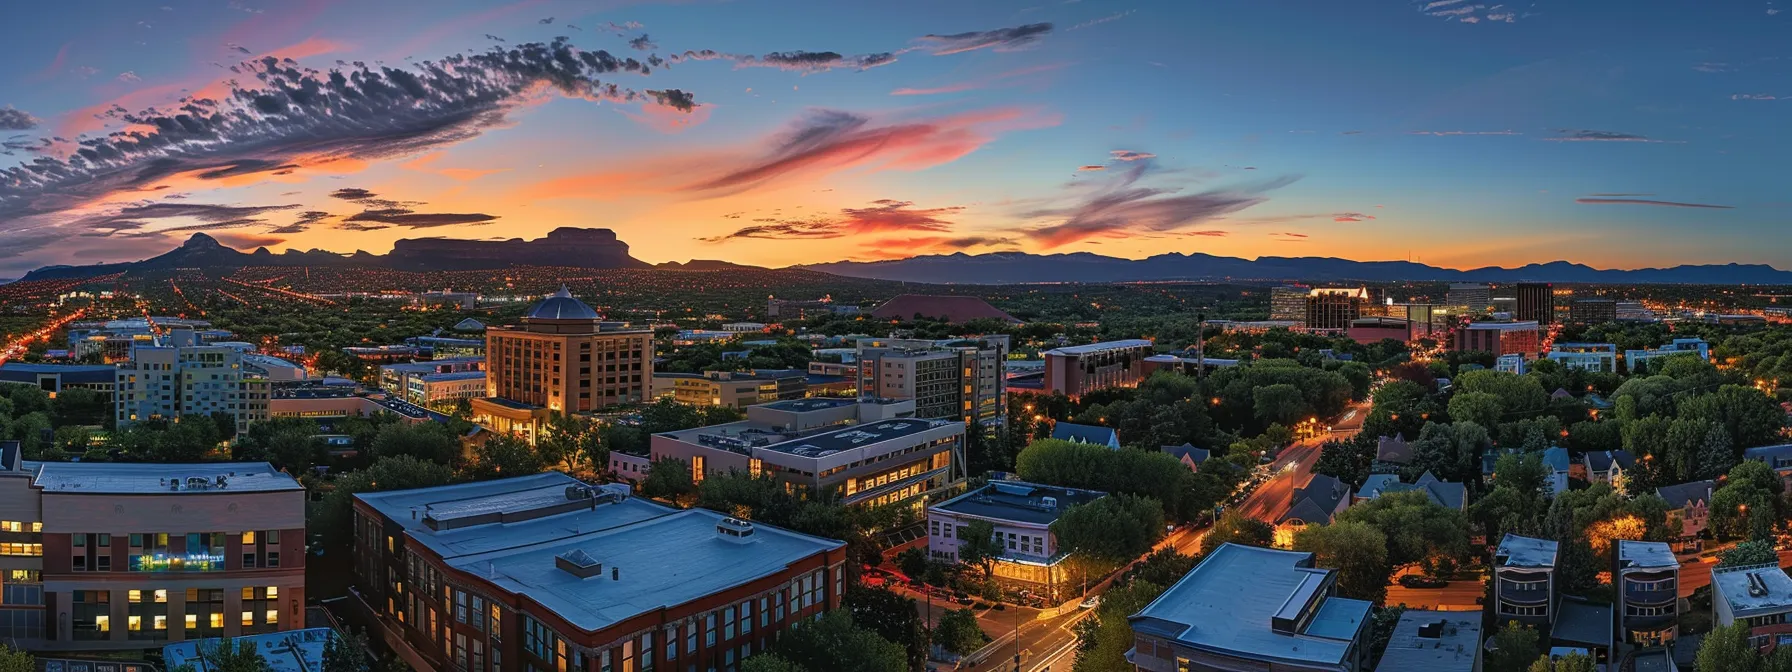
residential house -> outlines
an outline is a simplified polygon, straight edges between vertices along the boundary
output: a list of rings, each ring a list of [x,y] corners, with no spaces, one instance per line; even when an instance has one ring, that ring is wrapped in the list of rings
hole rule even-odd
[[[1683,550],[1693,550],[1699,545],[1698,538],[1709,524],[1709,505],[1715,490],[1715,483],[1712,479],[1659,487],[1656,493],[1667,503],[1669,520],[1679,517],[1681,527],[1676,541]]]
[[[1186,670],[1277,670],[1289,672],[1360,672],[1367,667],[1370,602],[1336,597],[1336,571],[1314,567],[1314,554],[1261,548],[1227,543],[1214,550],[1197,566],[1128,620],[1134,634],[1134,646],[1124,657],[1142,672],[1180,672]]]
[[[1275,542],[1278,547],[1291,547],[1293,535],[1310,524],[1330,524],[1335,515],[1347,508],[1351,503],[1349,487],[1337,478],[1324,474],[1314,474],[1305,487],[1294,489],[1290,506],[1276,521]]]
[[[1548,485],[1551,496],[1559,495],[1567,490],[1569,477],[1574,465],[1572,460],[1567,450],[1558,446],[1552,446],[1543,453],[1542,461],[1549,472]]]
[[[1557,556],[1558,544],[1554,541],[1507,534],[1500,542],[1494,558],[1494,581],[1495,621],[1502,622],[1511,620],[1534,626],[1546,624],[1554,611],[1554,565]]]
[[[1751,643],[1758,648],[1778,647],[1780,640],[1792,637],[1792,578],[1775,563],[1716,568],[1711,569],[1712,598],[1715,626],[1729,626],[1741,621],[1751,627]]]
[[[1655,647],[1669,645],[1678,636],[1679,563],[1668,544],[1659,542],[1619,540],[1614,558],[1613,581],[1616,600],[1617,631],[1626,643],[1642,647]]]
[[[1583,458],[1588,480],[1593,483],[1604,483],[1616,486],[1628,479],[1627,473],[1635,468],[1636,458],[1629,451],[1621,450],[1609,451],[1594,451],[1586,453]]]
[[[1772,468],[1785,480],[1792,482],[1792,444],[1781,444],[1779,445],[1749,448],[1744,451],[1744,459],[1762,462]]]
[[[1376,462],[1398,465],[1405,465],[1410,463],[1414,455],[1411,445],[1400,434],[1391,437],[1387,436],[1378,437]]]
[[[1190,443],[1186,443],[1180,446],[1161,446],[1161,451],[1174,457],[1193,472],[1198,472],[1201,465],[1211,458],[1210,450],[1195,447]]]
[[[1465,484],[1444,482],[1436,478],[1430,471],[1425,471],[1418,480],[1411,484],[1403,483],[1396,474],[1376,474],[1369,476],[1356,494],[1354,504],[1373,499],[1384,494],[1414,491],[1424,492],[1430,501],[1440,506],[1458,510],[1466,510],[1467,490]]]
[[[1551,622],[1549,646],[1553,652],[1558,649],[1577,649],[1592,658],[1595,664],[1603,669],[1610,660],[1613,646],[1613,608],[1609,602],[1597,602],[1581,597],[1564,595],[1559,599]]]
[[[1054,426],[1051,438],[1079,443],[1085,443],[1104,446],[1117,450],[1121,447],[1116,430],[1108,427],[1094,426],[1063,422],[1058,422]]]

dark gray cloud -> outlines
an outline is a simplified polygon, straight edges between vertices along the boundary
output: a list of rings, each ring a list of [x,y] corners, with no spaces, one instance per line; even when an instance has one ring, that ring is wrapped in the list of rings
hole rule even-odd
[[[628,45],[635,50],[644,51],[651,51],[658,48],[658,45],[651,41],[648,34],[643,33],[637,37],[629,40]]]
[[[341,188],[329,193],[329,197],[346,200],[354,200],[369,199],[378,195],[373,192],[360,188]]]
[[[761,67],[808,73],[824,72],[835,69],[864,70],[895,62],[896,54],[888,52],[848,56],[830,51],[818,52],[800,51],[773,52],[762,55],[724,53],[711,50],[694,50],[668,56],[665,60],[669,65],[692,61],[731,61],[739,68]]]
[[[499,217],[482,213],[417,213],[407,208],[397,207],[391,207],[363,211],[343,219],[344,224],[357,223],[370,223],[385,224],[410,228],[430,228],[455,225],[486,224],[495,221]]]
[[[988,48],[1004,51],[1019,49],[1032,45],[1050,33],[1053,27],[1052,23],[1033,23],[1014,27],[985,31],[966,32],[948,35],[930,34],[916,40],[926,49],[935,55],[947,55]]]
[[[79,235],[105,237],[116,234],[134,237],[152,237],[170,233],[238,228],[267,223],[262,216],[268,213],[299,208],[297,204],[254,206],[243,206],[177,202],[154,201],[129,204],[113,213],[87,216],[70,223],[69,227],[83,230]],[[199,223],[153,230],[147,228],[155,222],[169,219],[195,220]]]
[[[388,225],[378,224],[370,224],[358,222],[351,222],[345,221],[334,227],[340,230],[355,231],[373,231],[387,229],[392,227]]]
[[[547,17],[538,20],[538,24],[547,25],[554,23],[556,17]]]
[[[1581,204],[1610,205],[1637,205],[1663,207],[1704,209],[1731,209],[1735,206],[1681,202],[1628,198],[1577,198],[1575,202]]]
[[[1608,131],[1580,129],[1558,129],[1558,137],[1543,138],[1548,141],[1563,142],[1626,142],[1659,143],[1664,141],[1651,139],[1646,136],[1628,133]]]
[[[696,105],[693,94],[677,89],[668,89],[664,90],[646,90],[644,93],[660,105],[676,109],[687,110],[694,109]]]
[[[1592,193],[1588,196],[1595,197],[1644,197],[1653,196],[1656,194],[1650,193],[1607,192]]]
[[[0,109],[0,130],[28,130],[38,126],[39,120],[32,115],[24,111],[9,106]]]
[[[1029,219],[1054,219],[1055,223],[1025,230],[1024,234],[1048,249],[1094,238],[1141,233],[1166,233],[1243,210],[1268,200],[1264,193],[1293,183],[1299,177],[1287,176],[1263,182],[1184,195],[1177,188],[1146,186],[1141,183],[1153,170],[1153,162],[1147,158],[1131,161],[1124,169],[1105,171],[1110,180],[1081,194],[1069,205],[1034,210],[1021,215]]]
[[[306,231],[309,227],[330,217],[330,213],[323,211],[305,211],[300,213],[293,223],[271,229],[267,233],[274,234],[293,234]]]
[[[233,43],[226,43],[224,48],[243,54],[251,54],[252,52],[247,48],[239,44]]]
[[[507,42],[504,38],[487,33],[483,35],[487,39],[500,43]]]
[[[227,169],[241,175],[246,166],[286,167],[299,157],[377,159],[409,155],[476,136],[497,123],[530,92],[544,86],[565,96],[614,102],[653,100],[688,112],[695,103],[689,94],[652,96],[597,79],[618,72],[647,73],[651,64],[578,49],[561,38],[549,43],[529,43],[420,63],[406,70],[358,62],[326,72],[300,67],[293,60],[268,57],[236,66],[252,82],[235,86],[222,100],[187,98],[170,107],[132,111],[116,108],[106,114],[119,121],[152,130],[119,131],[102,137],[83,138],[68,159],[45,157],[0,170],[0,220],[61,211],[171,175]]]

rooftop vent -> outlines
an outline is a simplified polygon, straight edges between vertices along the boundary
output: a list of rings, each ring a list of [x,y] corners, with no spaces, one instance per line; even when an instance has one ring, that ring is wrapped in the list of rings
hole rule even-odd
[[[730,517],[719,521],[716,528],[718,538],[727,541],[738,543],[744,543],[755,534],[754,525],[750,522]]]
[[[1438,639],[1442,636],[1445,626],[1445,622],[1441,620],[1421,625],[1418,630],[1418,637],[1426,639]]]
[[[555,556],[555,566],[560,569],[576,577],[583,579],[602,575],[602,563],[592,558],[581,549],[573,549]]]
[[[1760,598],[1768,595],[1769,591],[1763,579],[1755,572],[1750,572],[1746,575],[1748,582],[1748,594],[1752,597]]]
[[[1055,510],[1059,504],[1055,497],[1047,496],[1041,498],[1040,502],[1045,508]]]

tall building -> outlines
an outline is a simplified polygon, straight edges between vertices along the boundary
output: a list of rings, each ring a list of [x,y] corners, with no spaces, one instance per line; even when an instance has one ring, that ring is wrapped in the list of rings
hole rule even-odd
[[[1006,416],[1006,358],[1010,348],[1008,335],[995,335],[943,341],[895,340],[874,343],[861,341],[856,352],[859,397],[867,399],[914,400],[916,417],[927,419],[956,418],[968,423],[997,424]]]
[[[1516,319],[1522,321],[1535,321],[1542,325],[1548,325],[1556,323],[1555,306],[1555,293],[1552,285],[1548,283],[1520,283],[1516,285],[1517,301]]]
[[[845,543],[796,533],[698,508],[679,510],[629,496],[626,485],[590,486],[557,471],[513,478],[419,489],[358,494],[354,502],[354,572],[357,606],[384,626],[373,629],[417,669],[499,672],[508,670],[611,671],[738,669],[740,660],[767,649],[784,629],[839,607],[844,585]]]
[[[1479,351],[1490,352],[1496,356],[1509,355],[1521,355],[1527,359],[1534,359],[1539,353],[1542,346],[1537,322],[1521,322],[1476,322],[1460,326],[1455,331],[1452,349],[1456,351]]]
[[[0,443],[0,509],[9,520],[0,521],[4,601],[0,605],[0,636],[19,648],[64,651],[146,649],[168,642],[263,633],[303,627],[306,546],[304,490],[292,477],[264,463],[219,463],[191,464],[20,462],[18,442]]]
[[[486,398],[472,400],[474,420],[495,430],[519,433],[532,441],[538,426],[551,413],[583,413],[647,399],[653,373],[652,330],[617,328],[602,323],[598,314],[563,288],[533,307],[518,326],[492,327],[487,329]]]
[[[1363,288],[1316,288],[1311,290],[1306,299],[1304,326],[1307,330],[1343,334],[1349,327],[1351,322],[1361,317],[1365,306],[1369,301],[1367,290]]]
[[[1617,303],[1614,299],[1591,298],[1574,299],[1570,306],[1569,321],[1575,324],[1600,324],[1617,320]]]
[[[920,502],[941,489],[954,487],[965,478],[962,448],[967,425],[958,419],[922,419],[913,417],[914,402],[857,402],[853,400],[816,398],[775,402],[748,407],[743,421],[656,434],[650,437],[652,459],[679,458],[692,469],[692,481],[700,483],[710,475],[732,471],[776,477],[789,490],[849,505],[873,505]]]
[[[1500,542],[1494,558],[1494,580],[1495,619],[1500,622],[1511,620],[1534,626],[1548,623],[1554,611],[1554,565],[1557,556],[1558,544],[1554,541],[1507,534]]]
[[[1491,288],[1487,285],[1482,283],[1451,283],[1446,294],[1445,303],[1452,306],[1464,307],[1472,312],[1479,312],[1488,310],[1492,304]]]
[[[1369,658],[1368,625],[1371,602],[1337,597],[1337,571],[1316,568],[1312,553],[1279,550],[1225,543],[1130,619],[1135,645],[1125,656],[1138,670],[1146,672],[1180,672],[1184,670],[1269,670],[1355,672],[1365,669]]]
[[[1141,339],[1131,339],[1074,346],[1060,347],[1043,353],[1045,362],[1042,391],[1048,394],[1060,392],[1074,399],[1095,390],[1119,387],[1135,387],[1149,375],[1149,368],[1145,364],[1145,359],[1153,354],[1153,342]]]
[[[1283,285],[1270,288],[1270,321],[1305,321],[1307,297],[1311,288],[1300,285]]]
[[[129,362],[119,366],[115,374],[114,400],[116,426],[121,429],[146,420],[204,416],[221,413],[233,416],[239,431],[246,430],[253,422],[267,419],[270,391],[268,380],[245,373],[241,353],[232,348],[217,346],[192,346],[188,347],[137,347],[131,351]]]
[[[1619,636],[1628,643],[1644,647],[1665,645],[1676,639],[1678,632],[1679,563],[1668,544],[1659,542],[1619,540],[1613,573]]]

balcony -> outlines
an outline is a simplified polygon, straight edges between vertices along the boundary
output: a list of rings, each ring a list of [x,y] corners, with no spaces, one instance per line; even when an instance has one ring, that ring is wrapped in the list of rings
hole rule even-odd
[[[1547,605],[1551,593],[1547,588],[1529,589],[1518,589],[1505,586],[1500,586],[1498,590],[1498,599],[1503,602],[1514,605],[1533,606]]]
[[[1678,598],[1676,586],[1671,584],[1667,586],[1657,588],[1653,587],[1647,588],[1626,582],[1624,593],[1625,604],[1643,606],[1657,606],[1673,604]]]
[[[1678,619],[1677,614],[1672,612],[1663,614],[1643,616],[1633,615],[1627,612],[1622,618],[1622,631],[1646,632],[1663,631],[1673,628],[1677,623]]]

